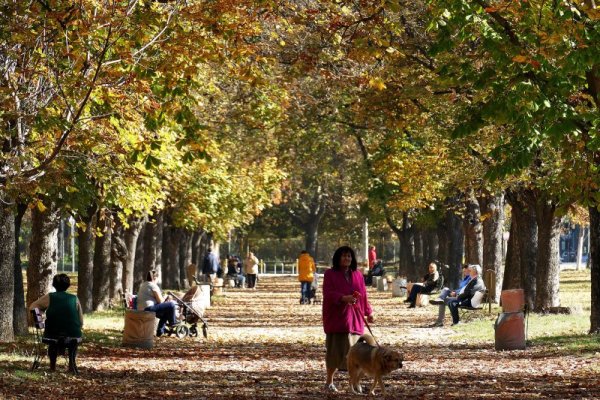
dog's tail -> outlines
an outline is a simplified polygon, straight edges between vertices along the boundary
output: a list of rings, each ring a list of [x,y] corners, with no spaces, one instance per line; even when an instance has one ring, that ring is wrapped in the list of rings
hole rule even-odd
[[[379,347],[377,343],[373,337],[371,335],[367,334],[364,334],[360,336],[357,342],[359,343],[362,342],[367,344],[373,347]]]

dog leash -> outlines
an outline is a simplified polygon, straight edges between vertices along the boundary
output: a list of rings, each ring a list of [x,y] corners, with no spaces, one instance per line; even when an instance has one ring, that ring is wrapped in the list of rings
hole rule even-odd
[[[352,306],[352,307],[355,313],[358,311],[362,317],[363,321],[369,332],[373,338],[378,347],[381,347],[375,337],[371,329],[363,312],[360,312],[359,308],[358,307],[358,303],[355,303]],[[358,298],[360,298],[360,294],[356,290],[353,294],[353,295],[357,301],[358,302]]]

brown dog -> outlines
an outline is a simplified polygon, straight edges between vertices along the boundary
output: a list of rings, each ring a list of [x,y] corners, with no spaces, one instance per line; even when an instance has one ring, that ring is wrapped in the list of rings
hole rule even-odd
[[[357,343],[351,347],[347,355],[347,364],[349,376],[350,387],[351,393],[362,393],[362,388],[360,384],[361,378],[365,375],[375,378],[370,392],[373,396],[378,383],[383,395],[386,391],[381,377],[395,370],[402,367],[403,356],[399,352],[383,347],[379,347],[372,336],[365,334],[359,338]]]

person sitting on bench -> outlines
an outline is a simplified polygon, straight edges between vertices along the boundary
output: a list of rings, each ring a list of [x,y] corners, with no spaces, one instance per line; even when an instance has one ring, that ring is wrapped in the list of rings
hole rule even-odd
[[[453,325],[459,324],[459,316],[458,307],[461,306],[471,307],[471,300],[476,293],[486,289],[485,285],[481,277],[482,269],[480,265],[475,264],[470,266],[470,272],[471,280],[464,289],[463,293],[459,294],[455,299],[448,302],[448,307],[452,315]]]
[[[50,362],[50,370],[55,372],[58,353],[64,354],[65,347],[68,349],[69,359],[69,371],[77,374],[76,360],[77,348],[82,336],[83,316],[81,305],[77,296],[66,292],[70,284],[70,278],[65,274],[58,274],[53,277],[52,285],[57,292],[46,294],[35,301],[29,306],[29,310],[39,309],[46,312],[45,329],[44,331],[43,342],[48,344],[48,355]]]
[[[146,281],[141,284],[138,292],[137,303],[137,307],[138,311],[151,311],[156,313],[156,317],[159,321],[156,334],[157,338],[161,336],[165,333],[165,326],[167,321],[171,327],[177,325],[175,303],[166,298],[164,298],[159,287],[156,283],[158,273],[153,269],[152,271],[147,272]]]
[[[458,295],[462,294],[464,290],[467,285],[471,280],[470,270],[473,265],[465,264],[463,266],[463,279],[456,290],[450,290],[449,288],[445,287],[441,292],[437,299],[431,300],[429,303],[439,305],[438,319],[436,321],[431,327],[442,327],[444,324],[446,305],[451,301],[456,299]]]
[[[419,293],[428,294],[432,292],[436,287],[438,283],[439,275],[436,264],[432,262],[428,267],[428,273],[424,277],[422,283],[416,283],[411,285],[410,289],[406,288],[409,292],[408,297],[404,302],[406,303],[410,303],[409,308],[415,308],[416,302],[417,297]]]

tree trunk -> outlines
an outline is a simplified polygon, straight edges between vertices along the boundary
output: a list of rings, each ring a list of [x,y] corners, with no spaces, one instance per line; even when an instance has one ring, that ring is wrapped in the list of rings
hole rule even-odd
[[[14,280],[15,228],[15,216],[14,211],[11,207],[4,205],[4,195],[0,190],[0,283],[0,342],[14,342],[13,316],[14,284]]]
[[[495,303],[499,302],[499,298],[502,286],[502,282],[504,273],[502,254],[502,245],[504,229],[504,194],[486,197],[480,199],[481,204],[480,207],[485,218],[483,222],[483,265],[484,273],[484,277],[490,276],[494,278],[493,287],[488,287],[489,294]],[[491,271],[486,273],[484,271]]]
[[[414,234],[414,229],[407,212],[404,212],[402,220],[402,228],[399,234],[400,246],[400,271],[407,276],[407,280],[415,282],[420,280],[422,271],[418,270],[415,259]]]
[[[589,248],[591,261],[589,261],[591,266],[591,298],[590,329],[590,333],[595,334],[600,334],[600,212],[595,205],[589,207],[590,224],[589,229],[589,239],[590,243]]]
[[[447,212],[447,220],[446,224],[448,228],[449,238],[448,258],[449,272],[449,281],[447,286],[454,288],[458,287],[459,280],[461,279],[462,273],[462,264],[464,253],[464,234],[463,227],[464,225],[462,219],[451,210]]]
[[[146,224],[145,228],[143,250],[144,248],[143,267],[142,275],[145,277],[148,272],[154,270],[159,274],[161,274],[162,240],[162,227],[163,221],[162,212],[159,212],[153,220],[149,220]]]
[[[419,269],[425,267],[424,246],[423,230],[416,227],[414,230],[414,239],[415,259],[415,263]]]
[[[53,277],[57,271],[57,248],[59,217],[59,211],[53,203],[48,203],[46,208],[42,213],[37,206],[32,209],[32,235],[30,245],[30,253],[29,266],[27,270],[27,304],[30,304],[37,299],[50,291]],[[14,261],[14,254],[12,258]]]
[[[438,222],[436,232],[438,240],[438,250],[437,259],[443,263],[449,265],[449,236],[447,227],[446,222],[446,218],[439,220]]]
[[[426,232],[425,240],[427,244],[427,248],[426,261],[427,263],[438,259],[439,255],[439,243],[438,236],[436,230],[432,229],[428,229]]]
[[[146,228],[149,220],[145,219],[142,224],[137,240],[135,255],[134,267],[133,284],[133,289],[132,293],[137,293],[140,285],[144,279],[144,263],[145,253],[144,248],[145,236]]]
[[[88,207],[86,215],[82,215],[83,219],[77,228],[78,245],[78,257],[79,261],[78,270],[78,284],[77,293],[83,312],[88,313],[93,311],[93,280],[93,243],[94,235],[95,207]]]
[[[555,216],[556,206],[554,202],[546,200],[543,195],[538,200],[536,211],[538,230],[538,245],[536,279],[536,290],[535,311],[543,311],[560,305],[559,291],[560,279],[560,264],[558,254],[558,250],[560,231],[560,218]]]
[[[535,304],[536,294],[536,279],[538,244],[538,230],[535,207],[535,197],[533,192],[528,189],[516,189],[507,192],[507,198],[512,208],[512,216],[516,221],[518,229],[517,232],[517,238],[519,249],[519,256],[521,263],[520,269],[521,273],[521,283],[520,287],[524,289],[526,303],[529,309],[533,309]]]
[[[577,230],[578,234],[577,241],[576,267],[576,270],[579,271],[581,270],[583,266],[582,259],[583,245],[584,239],[584,227],[580,225],[578,225],[578,229]]]
[[[27,204],[18,204],[15,216],[15,221],[14,225],[15,229],[14,284],[14,294],[13,327],[15,335],[23,335],[28,333],[28,318],[25,300],[23,276],[20,249],[20,232],[22,219],[27,209]]]
[[[318,229],[321,218],[313,218],[306,224],[304,229],[305,233],[305,249],[316,261],[317,257],[317,251]]]
[[[165,288],[180,289],[180,273],[179,262],[180,264],[179,253],[180,230],[170,225],[169,225],[164,228],[164,261],[163,268],[163,285]]]
[[[95,240],[94,255],[93,260],[94,264],[93,269],[93,292],[92,307],[94,311],[101,311],[108,307],[110,298],[109,294],[110,279],[111,251],[112,217],[107,209],[103,209],[98,212],[97,226],[102,236],[97,236]]]
[[[192,232],[183,229],[182,234],[180,250],[180,278],[181,288],[188,288],[187,274],[186,269],[187,266],[192,263],[192,242],[193,236]]]
[[[124,242],[126,249],[126,257],[123,265],[122,282],[122,288],[124,292],[133,293],[134,273],[136,254],[138,239],[144,222],[143,218],[130,218],[128,222],[129,227],[124,231]]]
[[[483,228],[481,222],[481,213],[479,204],[473,193],[470,193],[465,203],[466,209],[466,214],[464,220],[465,244],[465,252],[466,262],[470,264],[477,264],[481,266],[483,265]]]
[[[124,290],[122,285],[123,277],[124,262],[126,261],[128,252],[124,237],[125,233],[125,228],[117,216],[111,236],[111,246],[110,279],[110,285],[109,292],[111,301],[115,304],[119,304],[119,302]]]
[[[523,287],[522,282],[522,274],[521,267],[523,263],[520,258],[518,237],[519,233],[518,221],[513,211],[511,220],[510,231],[507,247],[505,268],[502,283],[502,289],[505,290],[521,288]]]
[[[206,234],[202,231],[196,231],[193,233],[192,242],[192,260],[191,262],[195,264],[198,268],[201,266],[201,262],[200,255],[202,252],[201,246],[202,244],[203,236]]]

